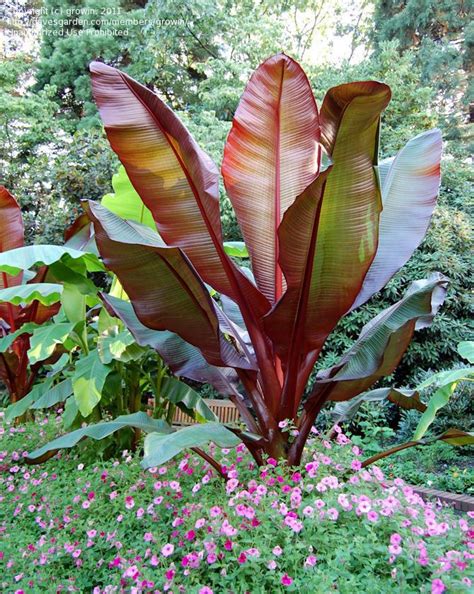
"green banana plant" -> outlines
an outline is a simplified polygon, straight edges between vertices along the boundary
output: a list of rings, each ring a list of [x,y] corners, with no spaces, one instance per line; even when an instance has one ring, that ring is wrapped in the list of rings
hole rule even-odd
[[[11,288],[0,292],[0,297],[14,304],[26,301],[25,293],[20,289],[34,287],[28,294],[29,299],[47,303],[61,301],[62,309],[45,325],[22,325],[18,331],[29,336],[28,365],[42,366],[46,374],[24,397],[7,408],[6,417],[10,421],[29,411],[54,407],[64,402],[63,426],[67,429],[80,424],[83,419],[98,420],[105,414],[116,416],[141,411],[145,394],[153,397],[155,405],[151,414],[171,421],[176,405],[198,421],[215,421],[216,417],[203,400],[192,388],[169,375],[168,369],[160,357],[147,344],[139,345],[120,319],[110,315],[97,297],[100,290],[86,275],[86,265],[79,273],[77,263],[73,266],[71,255],[82,254],[81,258],[97,263],[97,269],[104,270],[94,255],[96,251],[92,229],[87,218],[80,217],[65,234],[65,250],[59,246],[35,246],[30,257],[22,260],[17,251],[7,251],[1,256],[12,274],[14,266],[28,268],[38,262],[32,262],[31,257],[49,262],[49,275],[54,274],[60,284],[39,283]],[[104,197],[103,202],[120,215],[125,215],[142,223],[146,221],[146,209],[131,185],[122,167],[112,181],[114,192]],[[111,300],[115,294],[127,297],[114,277],[110,293],[106,294]],[[57,360],[52,356],[58,353],[62,355]],[[59,259],[53,261],[55,252]]]

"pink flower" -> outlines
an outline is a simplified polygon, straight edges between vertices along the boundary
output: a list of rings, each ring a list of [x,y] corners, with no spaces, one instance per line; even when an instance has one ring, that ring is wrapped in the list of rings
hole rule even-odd
[[[367,517],[367,518],[369,521],[374,523],[378,521],[379,516],[378,513],[373,510],[372,510],[368,512]]]
[[[272,551],[275,556],[280,556],[283,552],[282,548],[278,545],[274,547]]]
[[[91,503],[89,500],[85,500],[82,504],[82,508],[84,509],[88,509],[90,507]]]
[[[333,520],[337,520],[339,515],[339,512],[334,508],[330,508],[327,510],[327,514],[329,518]]]
[[[206,586],[204,586],[199,590],[199,594],[213,594],[213,590],[210,588]]]
[[[237,559],[239,564],[244,564],[246,562],[247,558],[245,554],[245,553],[242,552]]]
[[[313,555],[309,555],[306,559],[304,565],[307,567],[313,567],[315,566],[317,562],[317,558]]]
[[[138,568],[134,565],[133,565],[129,567],[123,572],[122,576],[126,578],[129,577],[133,579],[137,578],[139,574]]]
[[[390,545],[388,548],[390,553],[395,556],[397,556],[402,552],[402,548],[398,545]]]
[[[285,573],[282,577],[281,580],[281,584],[285,586],[288,586],[292,584],[293,583],[293,579]]]
[[[390,543],[393,545],[400,545],[402,539],[401,535],[397,533],[393,533],[390,538]]]
[[[153,555],[150,559],[150,565],[151,565],[155,567],[159,565],[159,560],[157,556],[155,555]]]
[[[351,469],[355,471],[359,471],[362,467],[362,463],[358,460],[353,460],[351,463]]]
[[[127,509],[131,509],[133,508],[135,504],[134,500],[132,496],[127,496],[125,499],[125,506]]]
[[[431,590],[432,594],[442,594],[446,589],[445,585],[441,579],[434,579],[432,582],[431,586]]]
[[[170,543],[168,543],[164,545],[161,550],[161,554],[165,557],[168,557],[173,554],[174,550],[174,545]]]

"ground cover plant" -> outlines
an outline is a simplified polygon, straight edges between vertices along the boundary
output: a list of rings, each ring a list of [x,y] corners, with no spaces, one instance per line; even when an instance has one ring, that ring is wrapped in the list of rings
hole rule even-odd
[[[125,450],[120,459],[103,461],[91,442],[85,442],[81,451],[73,450],[55,458],[45,466],[25,466],[25,452],[58,432],[58,419],[51,415],[33,424],[14,426],[3,423],[0,436],[1,468],[1,507],[0,584],[3,590],[17,594],[49,590],[103,593],[119,592],[248,593],[281,592],[325,593],[333,590],[348,594],[356,591],[450,593],[471,592],[474,575],[474,543],[473,514],[456,515],[448,509],[424,502],[400,479],[388,480],[377,466],[361,470],[363,452],[340,431],[332,444],[313,431],[302,466],[297,472],[271,458],[259,469],[243,444],[232,450],[213,449],[214,456],[228,469],[228,480],[224,484],[215,469],[193,453],[185,453],[166,465],[142,471],[135,455]]]

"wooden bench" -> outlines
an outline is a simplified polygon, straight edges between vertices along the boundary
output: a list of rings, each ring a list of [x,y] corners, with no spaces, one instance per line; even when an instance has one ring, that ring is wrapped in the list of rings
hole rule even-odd
[[[239,412],[235,405],[229,400],[205,399],[205,403],[218,418],[220,422],[231,425],[239,422]],[[197,423],[192,418],[176,406],[174,413],[172,424],[176,426],[187,426]]]

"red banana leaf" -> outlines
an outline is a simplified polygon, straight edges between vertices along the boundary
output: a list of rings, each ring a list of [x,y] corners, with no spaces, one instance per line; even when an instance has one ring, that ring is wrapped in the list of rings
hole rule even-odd
[[[130,221],[125,221],[97,203],[87,202],[85,207],[94,225],[97,245],[106,266],[116,274],[130,299],[138,318],[145,326],[157,330],[169,330],[176,333],[186,341],[200,348],[209,363],[219,366],[230,366],[249,370],[251,365],[224,337],[220,330],[214,304],[207,290],[187,257],[179,248],[165,246],[157,234],[149,228]]]
[[[414,282],[400,301],[382,312],[364,326],[359,337],[352,347],[335,366],[319,373],[317,377],[315,393],[320,393],[324,389],[326,399],[337,401],[349,400],[365,391],[381,378],[389,375],[395,370],[411,340],[414,331],[429,325],[443,302],[446,294],[448,279],[441,274],[437,273],[428,279]]]
[[[225,186],[233,205],[251,258],[257,285],[271,303],[275,303],[280,297],[284,289],[284,282],[279,263],[279,251],[277,231],[284,214],[298,196],[314,179],[318,172],[319,150],[319,125],[317,108],[310,84],[304,72],[296,62],[284,54],[278,54],[263,62],[252,76],[243,94],[233,120],[233,126],[226,143],[222,168]]]
[[[171,332],[153,330],[143,325],[137,317],[131,303],[106,294],[100,294],[109,313],[121,320],[132,334],[139,345],[144,346],[149,346],[156,350],[173,373],[179,377],[184,377],[196,381],[210,384],[223,395],[232,395],[239,396],[237,389],[238,379],[237,375],[233,369],[213,366],[208,363],[197,348],[184,341],[181,337]]]
[[[4,186],[0,186],[0,252],[4,252],[13,249],[24,246],[24,233],[22,217],[20,207],[15,199]],[[12,330],[15,330],[15,319],[17,314],[18,308],[10,304],[2,303],[0,306],[0,318],[3,318],[9,325]],[[22,274],[15,276],[8,275],[2,272],[0,275],[0,289],[19,285],[22,281]]]
[[[242,301],[242,294],[247,296],[252,309],[260,316],[269,309],[267,301],[256,288],[236,267],[223,250],[219,202],[218,171],[211,159],[197,144],[176,115],[154,93],[125,74],[102,63],[94,61],[91,65],[93,93],[111,145],[123,164],[134,187],[154,217],[160,235],[168,245],[180,247],[195,267],[202,279],[219,291],[238,301]]]
[[[325,98],[321,114],[328,129],[328,117],[339,117],[339,121],[331,121],[331,129],[336,129],[336,137],[332,146],[332,168],[317,178],[297,199],[284,216],[279,230],[280,246],[280,262],[288,284],[287,291],[265,319],[265,327],[282,359],[288,377],[294,381],[297,370],[308,352],[318,353],[328,335],[353,302],[358,293],[376,250],[381,198],[373,167],[376,162],[379,119],[390,98],[390,89],[382,83],[352,83],[331,89]],[[341,107],[333,113],[328,110],[328,104]],[[294,384],[286,389],[293,394],[295,389]]]
[[[383,208],[380,218],[379,231],[379,240],[376,255],[364,280],[362,288],[351,308],[354,309],[364,303],[375,293],[382,289],[392,277],[409,259],[425,235],[436,203],[440,180],[440,164],[442,145],[441,131],[435,129],[419,135],[409,141],[396,156],[381,163],[378,167],[381,185]]]

